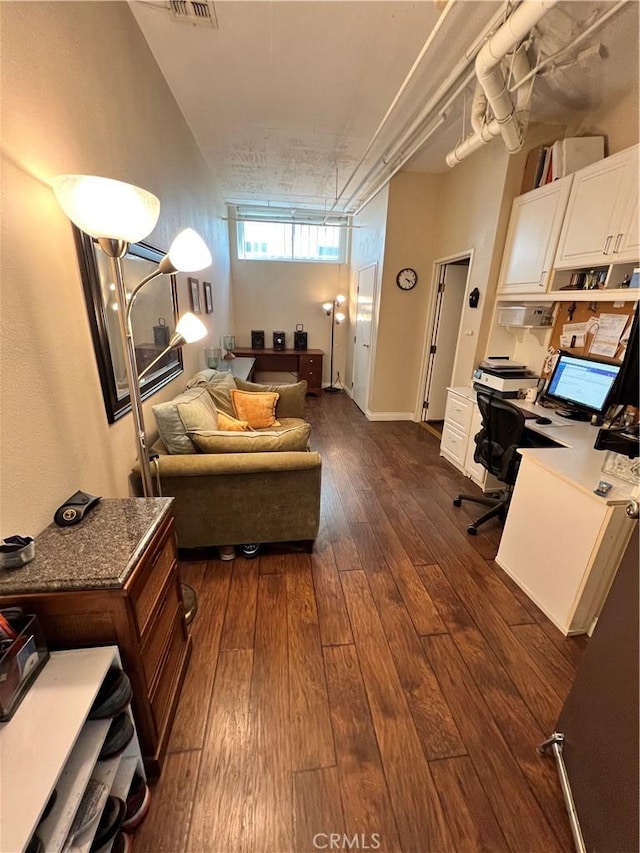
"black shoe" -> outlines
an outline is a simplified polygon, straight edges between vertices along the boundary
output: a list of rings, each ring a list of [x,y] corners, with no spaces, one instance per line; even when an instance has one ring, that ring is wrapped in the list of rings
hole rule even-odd
[[[126,806],[123,800],[113,796],[109,796],[107,800],[92,844],[90,849],[90,853],[94,853],[108,844],[116,835],[119,831],[126,811]]]
[[[91,720],[112,718],[123,712],[130,703],[132,696],[132,689],[128,677],[124,671],[118,668],[111,668],[107,673],[99,690],[88,717]]]
[[[97,760],[103,760],[114,757],[122,753],[132,739],[134,734],[134,728],[129,714],[125,711],[113,719],[110,726],[101,751]]]
[[[246,559],[250,559],[254,558],[258,555],[260,547],[260,543],[252,543],[250,544],[245,544],[241,545],[241,552],[242,556]]]

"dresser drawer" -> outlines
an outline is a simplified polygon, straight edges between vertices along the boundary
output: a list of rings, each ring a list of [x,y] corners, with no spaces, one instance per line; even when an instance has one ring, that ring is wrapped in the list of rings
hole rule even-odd
[[[322,377],[322,356],[314,355],[306,356],[302,354],[299,358],[298,373],[298,381],[306,380],[310,389],[317,389],[321,387]]]
[[[468,439],[468,435],[445,421],[442,434],[441,445],[441,450],[444,455],[450,458],[461,467],[464,467]]]
[[[172,521],[171,525],[145,556],[135,575],[130,591],[133,608],[140,636],[144,640],[152,617],[158,606],[169,574],[176,563],[177,553]]]
[[[151,692],[151,704],[152,712],[158,733],[162,733],[168,716],[174,703],[174,695],[177,684],[182,672],[181,662],[184,656],[187,643],[185,633],[183,616],[181,612],[176,615],[173,623],[170,637],[167,644],[159,673]]]
[[[445,414],[445,422],[450,423],[456,426],[464,432],[468,432],[474,408],[474,403],[470,400],[466,399],[455,394],[448,393]]]
[[[168,577],[162,600],[158,604],[144,641],[141,652],[141,657],[147,685],[152,686],[163,652],[166,647],[173,624],[176,618],[176,613],[183,607],[178,591],[179,587],[175,575],[172,571]]]

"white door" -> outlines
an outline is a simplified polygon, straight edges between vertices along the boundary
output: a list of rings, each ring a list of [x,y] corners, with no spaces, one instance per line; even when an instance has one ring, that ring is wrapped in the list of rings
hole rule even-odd
[[[448,387],[451,381],[466,288],[469,266],[468,262],[464,264],[446,264],[441,267],[440,281],[432,331],[425,394],[425,404],[423,419],[427,421],[438,421],[444,419]]]
[[[377,264],[372,264],[358,271],[356,322],[354,345],[352,388],[352,395],[354,401],[362,411],[366,413],[368,401],[373,313],[376,284]]]

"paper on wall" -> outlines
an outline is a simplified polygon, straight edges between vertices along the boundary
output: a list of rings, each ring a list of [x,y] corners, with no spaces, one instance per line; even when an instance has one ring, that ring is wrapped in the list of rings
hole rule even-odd
[[[599,316],[597,331],[594,337],[589,350],[591,354],[604,356],[613,358],[616,354],[620,340],[629,319],[629,315],[623,314],[608,314],[604,313]]]
[[[585,341],[586,337],[585,333],[579,333],[577,334],[561,334],[560,339],[560,345],[562,349],[577,348],[585,347]]]

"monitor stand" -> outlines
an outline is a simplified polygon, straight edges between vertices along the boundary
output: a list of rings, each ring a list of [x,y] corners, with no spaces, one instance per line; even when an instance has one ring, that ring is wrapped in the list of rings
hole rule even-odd
[[[555,410],[556,414],[564,418],[578,421],[587,422],[591,421],[591,415],[576,409],[568,408]]]

